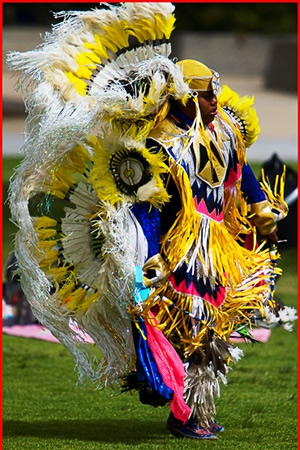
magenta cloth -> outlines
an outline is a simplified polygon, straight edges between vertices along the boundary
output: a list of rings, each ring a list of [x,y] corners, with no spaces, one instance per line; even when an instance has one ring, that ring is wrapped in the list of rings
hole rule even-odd
[[[184,369],[183,364],[177,353],[162,333],[157,327],[152,325],[149,321],[145,320],[145,324],[147,333],[147,340],[157,366],[160,373],[166,386],[173,390],[173,396],[170,405],[171,410],[175,417],[185,423],[188,420],[191,410],[185,402],[183,397],[185,372]],[[153,315],[152,320],[156,322]]]

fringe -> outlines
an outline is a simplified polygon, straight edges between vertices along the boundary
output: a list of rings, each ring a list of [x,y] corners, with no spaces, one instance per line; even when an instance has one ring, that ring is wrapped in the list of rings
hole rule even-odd
[[[284,191],[286,171],[286,166],[284,166],[282,175],[279,178],[279,175],[276,176],[273,191],[271,188],[269,180],[265,176],[264,170],[262,168],[261,173],[262,177],[261,188],[265,193],[268,201],[272,209],[272,210],[276,210],[277,214],[277,220],[281,220],[287,216],[288,212],[288,206],[284,200]]]
[[[251,329],[255,321],[255,311],[264,314],[264,305],[261,299],[267,299],[270,292],[270,287],[267,280],[271,273],[271,269],[265,268],[252,275],[235,287],[227,287],[225,300],[222,305],[218,308],[204,300],[176,292],[168,282],[157,288],[143,304],[141,313],[140,307],[131,309],[130,313],[147,318],[153,308],[159,310],[156,317],[159,327],[171,343],[178,349],[185,359],[204,349],[212,332],[219,338],[229,342],[232,332],[241,325],[246,325]],[[197,302],[201,302],[201,314],[195,317],[193,306]]]
[[[177,165],[171,169],[171,173],[180,193],[182,206],[173,225],[163,238],[162,243],[162,252],[165,256],[171,271],[174,271],[185,261],[190,269],[196,270],[195,264],[198,258],[203,266],[204,275],[207,277],[211,274],[215,279],[217,273],[220,285],[227,285],[229,281],[228,277],[230,273],[230,279],[234,286],[238,284],[252,271],[264,264],[264,256],[252,252],[240,246],[235,240],[224,224],[220,224],[201,214],[196,212],[193,199],[188,176],[182,167]],[[238,230],[234,230],[236,235],[242,232],[249,231],[242,225],[250,223],[244,218],[240,221],[240,216],[236,204],[234,209],[233,201],[232,202],[229,210],[235,218],[235,226],[239,221],[242,223]],[[222,251],[226,247],[226,252]]]
[[[193,364],[187,364],[186,371],[184,397],[185,401],[191,409],[191,417],[195,418],[203,428],[210,426],[208,425],[213,422],[216,414],[215,401],[215,397],[220,397],[220,390],[219,381],[211,367],[205,364],[199,365],[191,363]]]

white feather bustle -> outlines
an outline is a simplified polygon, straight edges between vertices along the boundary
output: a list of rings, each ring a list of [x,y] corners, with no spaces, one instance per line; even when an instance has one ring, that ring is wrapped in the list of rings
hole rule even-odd
[[[45,34],[44,43],[35,50],[23,53],[11,52],[8,56],[8,64],[14,70],[20,72],[19,87],[23,94],[28,115],[25,124],[24,147],[24,160],[15,173],[10,188],[10,205],[12,219],[19,228],[16,238],[16,253],[22,285],[35,315],[72,353],[79,371],[79,379],[83,380],[86,376],[100,385],[113,384],[134,367],[135,352],[132,340],[130,319],[127,313],[135,278],[135,265],[143,266],[147,253],[147,242],[140,226],[130,212],[130,204],[126,202],[117,206],[105,205],[107,215],[100,220],[96,232],[105,234],[105,242],[102,249],[105,255],[104,263],[93,265],[94,274],[88,267],[93,255],[86,253],[82,259],[83,248],[77,245],[79,233],[87,243],[88,223],[82,216],[91,208],[96,199],[93,191],[79,186],[71,198],[76,210],[66,210],[66,214],[62,221],[64,257],[79,267],[79,278],[84,283],[90,283],[98,289],[98,296],[86,311],[76,315],[60,302],[58,292],[50,293],[53,288],[48,278],[40,267],[37,246],[38,238],[29,206],[30,200],[36,195],[42,193],[47,194],[47,186],[51,181],[52,171],[60,166],[62,159],[78,144],[87,143],[90,134],[102,139],[117,139],[110,135],[111,118],[137,121],[142,118],[150,121],[168,97],[178,99],[189,94],[190,90],[176,64],[168,58],[171,49],[169,43],[161,42],[158,46],[149,41],[135,51],[128,50],[119,55],[108,52],[109,60],[102,60],[102,69],[93,79],[93,84],[88,79],[89,93],[82,96],[68,78],[67,72],[75,72],[79,66],[76,57],[78,53],[86,51],[86,44],[95,42],[95,33],[106,35],[105,27],[121,19],[129,21],[141,18],[153,18],[158,12],[164,16],[172,14],[174,7],[169,3],[128,3],[116,8],[107,4],[108,9],[97,9],[87,12],[61,12],[55,16],[64,20],[54,27],[52,32]],[[150,80],[146,101],[141,91],[136,97],[128,95],[117,78],[127,76],[133,70],[137,79],[149,76]],[[91,351],[79,335],[70,328],[70,319],[75,319],[81,329],[90,335],[104,356],[104,362]],[[140,199],[146,199],[156,188],[151,183],[139,192]],[[125,136],[118,145],[138,147],[142,144]],[[71,248],[72,235],[77,243],[75,248]],[[87,146],[93,160],[93,150]],[[80,195],[84,196],[84,205],[80,199]]]

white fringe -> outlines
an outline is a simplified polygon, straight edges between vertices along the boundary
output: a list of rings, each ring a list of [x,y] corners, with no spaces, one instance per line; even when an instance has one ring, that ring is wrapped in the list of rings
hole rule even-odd
[[[218,379],[215,375],[211,365],[208,366],[204,364],[200,366],[192,363],[186,368],[185,386],[184,393],[184,399],[191,409],[191,417],[196,418],[201,426],[208,427],[211,422],[213,422],[216,414],[215,401],[215,397],[220,397],[220,388]],[[222,381],[224,382],[225,377],[223,374]]]

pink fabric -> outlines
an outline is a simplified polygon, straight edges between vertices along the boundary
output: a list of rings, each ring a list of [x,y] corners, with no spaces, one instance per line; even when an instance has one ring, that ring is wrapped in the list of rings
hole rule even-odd
[[[189,284],[189,286],[186,285],[186,280],[182,280],[177,286],[175,278],[172,273],[171,275],[170,273],[169,280],[170,282],[174,288],[175,291],[178,292],[199,297],[200,297],[200,295],[192,281]],[[215,299],[212,295],[211,297],[207,291],[202,297],[205,300],[217,308],[224,302],[226,293],[226,288],[222,286],[219,286],[219,289]]]
[[[239,164],[238,163],[236,171],[232,168],[230,168],[229,174],[225,183],[224,182],[224,187],[226,188],[233,185],[240,179],[241,175],[241,168]]]
[[[173,397],[171,401],[170,406],[172,412],[176,418],[184,422],[188,420],[191,410],[185,402],[183,398],[185,370],[184,369],[183,364],[177,353],[159,329],[152,325],[149,321],[145,320],[147,334],[148,344],[151,350],[159,371],[166,386],[173,390]],[[152,319],[156,322],[152,314]]]
[[[195,207],[197,212],[202,214],[208,217],[217,222],[222,222],[224,218],[224,214],[222,210],[219,214],[215,209],[211,212],[209,212],[204,200],[202,199],[198,204],[197,198],[195,195],[194,199]]]
[[[50,342],[59,343],[59,342],[48,329],[41,325],[37,324],[31,324],[27,325],[21,325],[3,326],[3,333],[14,336],[26,338],[30,338],[42,340]],[[85,333],[84,333],[77,327],[75,323],[70,322],[70,328],[77,333],[78,333],[81,338],[87,343],[93,343],[92,338]]]
[[[59,341],[53,336],[49,330],[42,326],[37,324],[32,324],[28,325],[21,325],[3,326],[3,333],[6,334],[19,337],[37,339],[52,342],[58,343]]]

